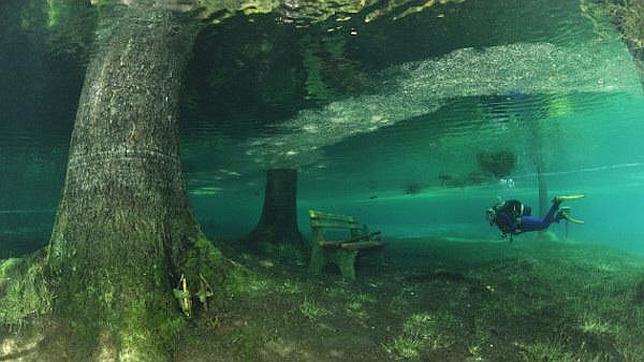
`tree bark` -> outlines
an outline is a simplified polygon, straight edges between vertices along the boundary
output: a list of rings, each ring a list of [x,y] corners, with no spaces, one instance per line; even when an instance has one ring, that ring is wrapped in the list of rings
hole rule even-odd
[[[296,199],[297,191],[297,171],[293,169],[269,169],[267,173],[267,180],[262,213],[258,224],[248,237],[249,244],[252,249],[258,251],[269,251],[277,247],[292,247],[304,251],[304,240],[298,228]]]
[[[183,322],[172,290],[183,274],[188,278],[188,286],[196,286],[203,275],[213,286],[220,271],[216,265],[202,266],[202,260],[217,263],[222,259],[214,247],[204,238],[188,206],[181,173],[177,119],[177,111],[183,71],[189,58],[197,29],[189,19],[145,0],[110,9],[102,19],[97,38],[98,46],[88,66],[72,136],[64,188],[48,250],[48,265],[57,283],[55,313],[70,321],[76,336],[95,346],[88,359],[111,359],[141,361],[162,361],[169,358],[178,326]]]

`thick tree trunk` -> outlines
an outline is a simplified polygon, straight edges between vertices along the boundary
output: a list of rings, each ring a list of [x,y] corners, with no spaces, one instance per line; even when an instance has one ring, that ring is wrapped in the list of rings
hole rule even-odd
[[[301,234],[298,229],[297,218],[296,196],[297,192],[297,171],[294,169],[271,169],[267,171],[267,179],[262,214],[257,226],[248,237],[250,247],[255,250],[270,251],[276,248],[285,247],[292,247],[297,250],[304,251],[304,242]]]
[[[88,345],[97,345],[89,359],[109,359],[144,361],[162,361],[169,357],[177,327],[182,321],[178,303],[171,291],[184,273],[191,287],[197,284],[201,276],[212,279],[216,271],[199,270],[197,259],[219,260],[217,252],[202,236],[188,206],[181,173],[177,124],[177,109],[183,70],[191,53],[196,28],[179,14],[153,6],[146,0],[126,6],[119,6],[104,16],[98,35],[98,47],[88,67],[72,137],[64,189],[48,251],[48,261],[54,280],[58,280],[55,310],[64,318],[69,318],[77,336],[87,338]]]

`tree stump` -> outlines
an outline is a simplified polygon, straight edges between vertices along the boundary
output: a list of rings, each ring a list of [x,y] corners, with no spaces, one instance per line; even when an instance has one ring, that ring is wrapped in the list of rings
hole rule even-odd
[[[297,169],[268,169],[267,174],[267,179],[262,214],[256,227],[246,238],[249,248],[255,252],[270,253],[276,252],[287,258],[293,257],[302,258],[306,250],[304,240],[298,228],[296,199],[297,187]]]

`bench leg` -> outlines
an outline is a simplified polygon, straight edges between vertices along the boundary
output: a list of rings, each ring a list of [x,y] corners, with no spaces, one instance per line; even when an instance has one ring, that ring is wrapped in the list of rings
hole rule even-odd
[[[320,247],[314,246],[312,249],[309,268],[309,272],[314,275],[320,275],[325,265],[329,262],[331,262],[339,267],[341,274],[346,280],[355,280],[355,260],[358,253],[357,251],[326,251]]]
[[[357,252],[353,251],[348,251],[344,252],[339,252],[338,254],[337,262],[343,277],[348,280],[355,280],[355,261]]]
[[[381,247],[380,250],[377,251],[377,257],[378,267],[382,268],[385,264],[384,249],[384,248]]]
[[[311,256],[309,270],[310,273],[316,275],[321,275],[322,270],[326,263],[325,252],[321,247],[313,245]]]

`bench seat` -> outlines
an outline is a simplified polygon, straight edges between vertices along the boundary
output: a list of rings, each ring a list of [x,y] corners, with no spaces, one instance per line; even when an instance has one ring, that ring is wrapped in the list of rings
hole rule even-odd
[[[355,280],[355,260],[358,255],[373,252],[377,252],[382,263],[383,256],[382,251],[385,244],[375,238],[380,232],[369,232],[366,226],[360,227],[356,219],[351,216],[327,213],[310,209],[309,213],[313,235],[313,241],[310,266],[310,271],[314,274],[320,274],[325,266],[330,263],[338,266],[343,277],[350,280]],[[348,230],[349,234],[348,238],[344,240],[325,240],[324,236],[323,229],[333,229]]]

